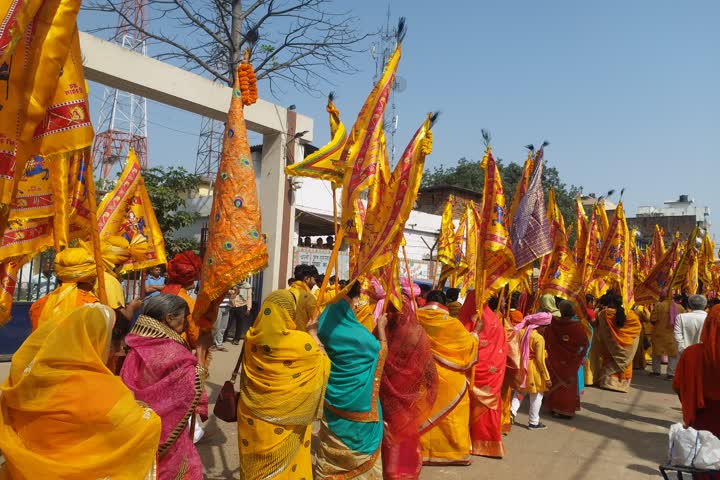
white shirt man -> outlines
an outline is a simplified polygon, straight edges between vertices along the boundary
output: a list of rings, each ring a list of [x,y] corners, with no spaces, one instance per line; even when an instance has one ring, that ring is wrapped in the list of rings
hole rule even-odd
[[[707,314],[704,310],[708,300],[702,295],[693,295],[688,298],[688,303],[691,311],[677,315],[674,327],[674,337],[677,344],[679,357],[686,348],[700,342],[700,338],[703,326]]]

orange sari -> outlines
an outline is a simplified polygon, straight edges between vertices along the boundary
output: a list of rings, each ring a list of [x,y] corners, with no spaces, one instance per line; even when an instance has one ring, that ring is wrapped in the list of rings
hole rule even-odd
[[[30,308],[29,313],[32,331],[36,331],[41,324],[49,320],[60,320],[66,317],[78,308],[86,304],[90,304],[99,302],[98,298],[91,292],[79,289],[76,283],[65,283],[52,292],[34,302]]]
[[[623,327],[618,327],[616,323],[616,309],[606,308],[598,314],[597,339],[598,354],[600,358],[600,367],[595,379],[595,385],[605,389],[622,392],[629,391],[633,373],[633,366],[632,362],[638,347],[642,325],[638,315],[631,311],[626,312],[626,319]]]

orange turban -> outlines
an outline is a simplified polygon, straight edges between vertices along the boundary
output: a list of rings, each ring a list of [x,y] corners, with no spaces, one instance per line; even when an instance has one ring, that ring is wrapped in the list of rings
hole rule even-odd
[[[202,264],[200,257],[191,251],[187,251],[177,254],[168,264],[168,284],[174,284],[185,285],[198,279],[201,270]]]

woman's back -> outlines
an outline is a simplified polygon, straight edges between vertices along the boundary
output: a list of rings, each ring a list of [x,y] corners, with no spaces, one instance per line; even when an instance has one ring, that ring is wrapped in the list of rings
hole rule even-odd
[[[0,425],[0,446],[7,462],[5,466],[11,478],[46,478],[69,479],[106,478],[133,479],[150,470],[156,454],[160,432],[160,420],[150,409],[139,406],[130,391],[105,365],[109,352],[114,313],[107,307],[96,304],[81,307],[62,320],[45,324],[29,337],[13,357],[10,375],[2,387]]]

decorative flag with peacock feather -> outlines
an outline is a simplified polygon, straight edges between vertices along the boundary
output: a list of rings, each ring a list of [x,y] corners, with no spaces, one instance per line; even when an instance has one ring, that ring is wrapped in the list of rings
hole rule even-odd
[[[261,213],[258,201],[255,177],[243,111],[244,107],[256,103],[257,91],[255,74],[249,62],[249,48],[245,54],[243,63],[238,66],[224,136],[223,148],[215,183],[212,208],[208,228],[208,238],[201,276],[199,292],[193,314],[195,322],[203,333],[211,331],[214,324],[219,303],[229,289],[249,276],[266,268],[268,255],[261,229]]]

